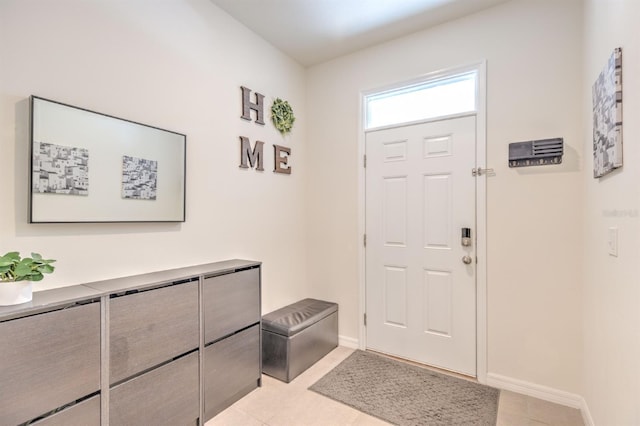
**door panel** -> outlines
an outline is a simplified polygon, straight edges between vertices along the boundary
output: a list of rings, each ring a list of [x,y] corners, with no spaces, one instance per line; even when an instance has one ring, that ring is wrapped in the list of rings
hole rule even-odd
[[[423,275],[424,279],[423,284],[424,303],[423,308],[425,322],[423,332],[450,337],[452,328],[452,274],[448,271],[433,271],[425,270]]]
[[[465,247],[461,245],[461,227],[475,228],[475,180],[470,172],[475,165],[476,139],[475,116],[471,116],[368,132],[366,136],[367,167],[366,172],[366,284],[367,348],[474,376],[476,372],[476,296],[475,261],[468,265],[462,262],[463,255],[475,260],[475,244]]]
[[[424,243],[424,248],[437,249],[451,249],[452,245],[451,236],[452,238],[450,221],[452,212],[451,211],[452,188],[451,175],[445,174],[443,175],[427,175],[423,177],[423,185],[424,193],[423,198],[424,204],[422,209],[423,215]]]
[[[390,177],[384,179],[384,199],[383,203],[384,207],[384,241],[386,246],[406,247],[407,225],[407,177]]]
[[[407,293],[407,285],[406,268],[398,267],[386,266],[385,271],[385,318],[384,320],[387,325],[392,325],[406,327],[407,323],[406,315]]]

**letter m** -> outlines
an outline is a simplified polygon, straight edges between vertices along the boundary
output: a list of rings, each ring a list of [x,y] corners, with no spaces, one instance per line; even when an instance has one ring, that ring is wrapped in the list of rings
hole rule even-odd
[[[256,170],[260,171],[264,171],[263,164],[263,148],[264,142],[256,141],[255,146],[252,150],[251,148],[251,144],[248,138],[240,135],[241,145],[241,163],[239,167],[244,168],[255,167]]]

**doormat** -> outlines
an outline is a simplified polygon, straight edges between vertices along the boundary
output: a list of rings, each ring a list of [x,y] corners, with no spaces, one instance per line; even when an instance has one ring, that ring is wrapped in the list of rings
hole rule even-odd
[[[413,426],[422,425],[429,426],[460,425],[495,426],[500,390],[473,382],[439,373],[417,366],[394,360],[368,352],[357,350],[313,385],[309,389],[390,423],[402,426]]]

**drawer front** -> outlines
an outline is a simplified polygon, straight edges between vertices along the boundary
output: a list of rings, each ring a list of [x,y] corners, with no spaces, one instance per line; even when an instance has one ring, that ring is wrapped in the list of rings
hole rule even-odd
[[[257,325],[217,342],[204,349],[204,400],[205,422],[257,387],[261,373],[260,368],[260,326]]]
[[[0,415],[1,423],[9,425],[22,423],[97,391],[100,389],[100,303],[93,303],[61,310],[0,323]]]
[[[31,425],[35,426],[100,426],[100,396],[95,396],[64,410],[63,410],[51,416],[36,422]]]
[[[164,425],[171,426],[194,425],[199,416],[199,386],[198,367],[199,361],[198,352],[194,352],[116,386],[111,389],[109,414],[111,426],[124,425]]]
[[[109,311],[110,351],[110,383],[112,384],[199,347],[198,302],[198,282],[192,282],[184,284],[170,286],[111,299]]]
[[[204,327],[205,333],[205,343],[211,342],[260,321],[260,272],[259,268],[252,269],[205,279],[203,290]]]

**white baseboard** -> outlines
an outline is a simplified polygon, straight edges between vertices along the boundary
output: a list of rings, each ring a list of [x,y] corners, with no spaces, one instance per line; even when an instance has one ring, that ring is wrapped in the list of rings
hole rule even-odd
[[[515,392],[569,407],[574,408],[581,409],[583,404],[583,398],[579,395],[537,384],[493,373],[487,373],[487,385]]]
[[[585,399],[580,395],[521,380],[493,373],[488,373],[486,384],[500,389],[507,390],[533,397],[580,410],[586,426],[595,426]]]
[[[581,412],[585,425],[586,426],[595,426],[595,424],[589,410],[586,400],[583,398],[581,398],[581,404],[580,408]]]
[[[359,343],[358,339],[353,338],[340,335],[339,336],[339,345],[342,346],[353,349],[358,349],[359,347]]]

